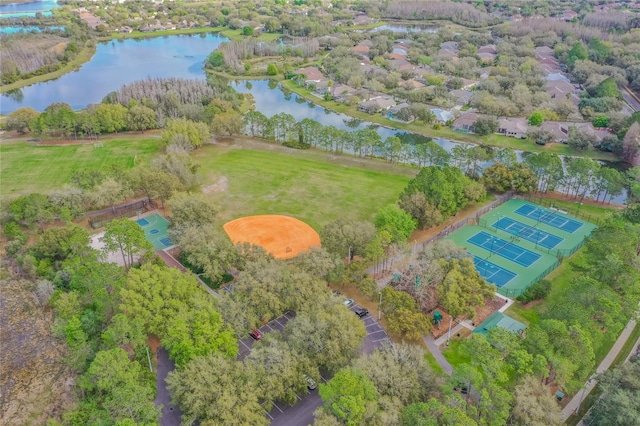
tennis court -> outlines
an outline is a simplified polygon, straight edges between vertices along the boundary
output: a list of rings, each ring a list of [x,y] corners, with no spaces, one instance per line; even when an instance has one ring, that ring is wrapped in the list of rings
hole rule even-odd
[[[531,204],[524,204],[513,211],[518,214],[549,225],[567,232],[573,233],[582,227],[583,223],[542,207],[538,207]]]
[[[171,246],[172,244],[167,234],[167,230],[169,223],[169,221],[158,213],[152,213],[154,214],[137,219],[136,221],[143,229],[147,240],[151,242],[155,250],[161,250]]]
[[[541,258],[541,255],[533,252],[507,241],[483,231],[481,231],[466,240],[467,241],[486,250],[490,251],[491,254],[496,254],[520,265],[528,267]]]
[[[528,226],[520,222],[507,217],[501,217],[498,221],[494,222],[491,226],[497,229],[500,229],[508,233],[524,239],[546,248],[551,249],[555,247],[565,239],[536,228],[533,226]]]
[[[518,275],[491,262],[483,259],[477,256],[474,256],[474,262],[476,269],[486,281],[495,285],[499,288],[503,287],[505,285]]]

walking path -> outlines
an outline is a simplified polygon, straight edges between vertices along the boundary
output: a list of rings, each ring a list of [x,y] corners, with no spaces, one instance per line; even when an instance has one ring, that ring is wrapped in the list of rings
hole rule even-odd
[[[622,349],[636,325],[636,319],[634,318],[629,321],[624,329],[609,352],[597,368],[596,370],[596,374],[600,374],[607,371]],[[595,375],[590,377],[583,388],[578,392],[576,394],[562,410],[562,419],[565,420],[573,414],[577,414],[578,411],[582,402],[588,395],[597,383],[595,379]]]

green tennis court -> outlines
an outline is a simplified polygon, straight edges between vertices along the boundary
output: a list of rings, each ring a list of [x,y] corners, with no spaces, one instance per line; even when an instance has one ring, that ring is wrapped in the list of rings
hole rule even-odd
[[[155,250],[161,250],[171,246],[172,244],[168,237],[167,232],[169,221],[158,213],[153,213],[153,214],[137,219],[136,221],[143,229],[147,240],[151,242]]]

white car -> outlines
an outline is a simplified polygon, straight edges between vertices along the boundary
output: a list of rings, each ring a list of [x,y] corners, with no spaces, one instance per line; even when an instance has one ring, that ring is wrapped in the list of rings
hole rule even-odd
[[[303,377],[307,384],[307,386],[309,390],[313,390],[317,388],[317,384],[316,381],[307,375],[303,373]]]
[[[344,302],[343,302],[346,307],[352,307],[350,306],[354,305],[354,301],[355,300],[346,298],[345,300],[344,298]]]

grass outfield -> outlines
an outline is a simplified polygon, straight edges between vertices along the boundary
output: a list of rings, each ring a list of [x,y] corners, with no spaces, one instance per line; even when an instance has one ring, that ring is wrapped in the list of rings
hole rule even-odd
[[[138,164],[148,160],[159,151],[161,144],[160,140],[156,138],[141,138],[137,139],[123,139],[101,140],[103,147],[96,147],[92,144],[53,146],[38,146],[29,142],[5,142],[0,144],[0,156],[1,160],[0,175],[1,191],[3,198],[27,194],[33,192],[46,192],[56,189],[69,182],[73,171],[84,168],[98,168],[115,164],[128,168],[133,167],[136,155]]]
[[[220,203],[220,217],[225,222],[239,217],[261,214],[277,214],[290,215],[304,221],[319,231],[326,224],[339,218],[366,220],[372,220],[381,207],[395,202],[415,171],[409,168],[394,173],[371,169],[364,163],[360,166],[343,164],[316,157],[317,153],[304,151],[283,152],[251,150],[217,146],[207,146],[198,151],[196,155],[205,179],[204,185],[212,185],[225,176],[229,189],[212,194]]]

